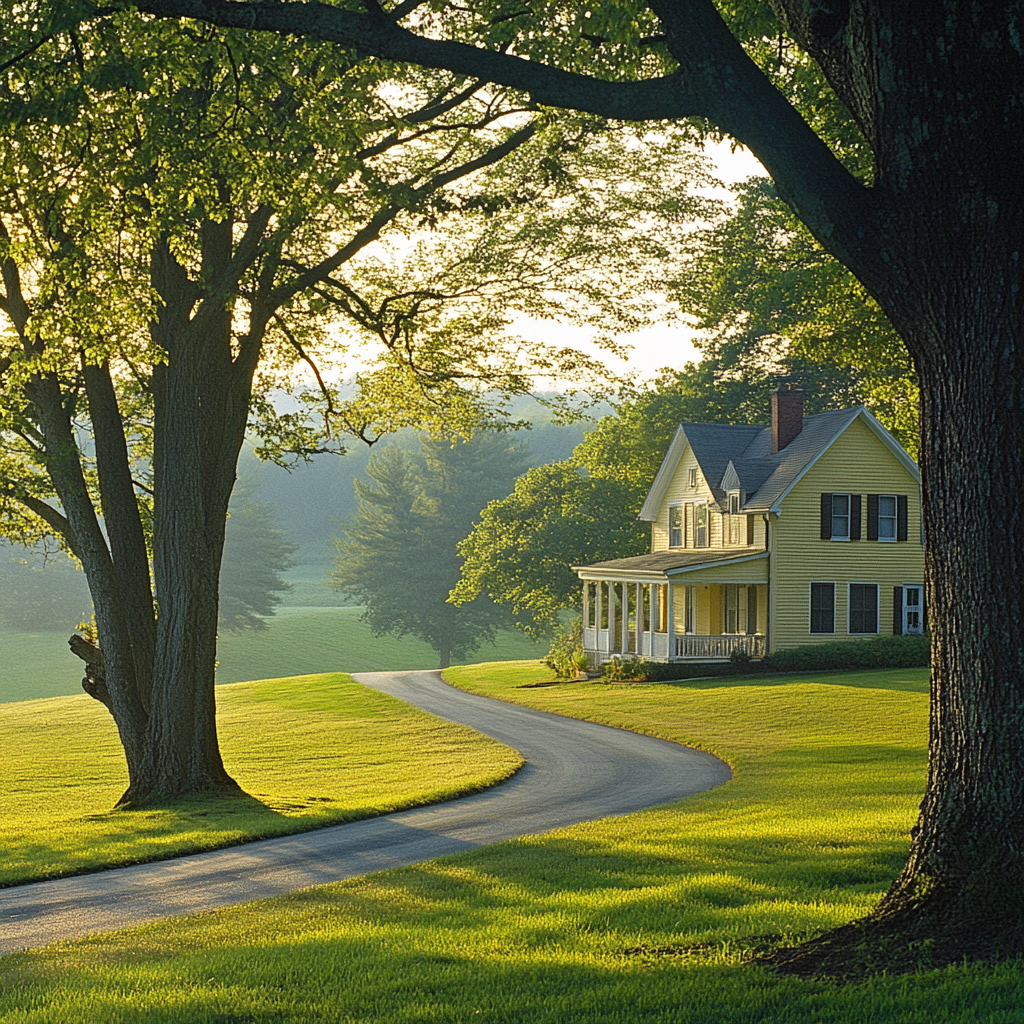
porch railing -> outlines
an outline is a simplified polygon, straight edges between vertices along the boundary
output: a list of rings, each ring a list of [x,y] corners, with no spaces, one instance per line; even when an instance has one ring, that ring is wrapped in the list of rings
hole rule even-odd
[[[682,659],[728,659],[736,650],[743,650],[751,657],[763,657],[765,653],[765,637],[759,634],[747,635],[699,635],[687,634],[676,636],[674,657]]]
[[[674,636],[673,659],[692,659],[699,660],[728,659],[736,649],[745,650],[749,656],[759,658],[765,656],[765,637],[759,634],[751,635],[700,635],[687,634]],[[639,637],[639,649],[634,652],[627,650],[617,652],[627,656],[635,655],[661,661],[669,660],[669,639],[666,633],[642,632]],[[585,627],[583,631],[583,645],[585,650],[602,655],[617,653],[611,630]]]

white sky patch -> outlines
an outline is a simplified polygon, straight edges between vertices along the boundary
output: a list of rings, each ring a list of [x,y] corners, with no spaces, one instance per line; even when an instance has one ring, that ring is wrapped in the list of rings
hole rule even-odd
[[[700,361],[700,353],[694,342],[699,333],[689,326],[666,305],[666,321],[620,337],[617,342],[630,350],[622,360],[594,343],[595,332],[582,326],[520,315],[513,318],[509,331],[527,340],[544,342],[557,347],[572,347],[603,362],[613,374],[637,384],[654,379],[665,369],[681,370],[687,362]],[[728,186],[754,176],[766,176],[767,172],[749,150],[742,146],[734,150],[731,141],[708,145],[705,151],[715,164],[715,174]],[[352,339],[342,369],[324,374],[336,382],[341,377],[350,380],[355,373],[368,369],[381,350],[376,346]],[[388,238],[387,243],[375,243],[365,250],[379,260],[407,257],[415,245],[415,239]],[[560,382],[546,379],[536,381],[542,390],[560,390]],[[306,383],[312,382],[312,374],[299,367],[295,375]],[[728,199],[732,193],[718,193]]]
[[[614,373],[636,383],[654,379],[664,369],[681,370],[687,362],[698,362],[701,354],[693,342],[699,333],[679,321],[656,324],[617,339],[621,343],[632,347],[626,359],[618,359],[593,343],[593,332],[583,327],[519,317],[512,323],[512,330],[524,338],[540,340],[576,348],[601,360]],[[715,174],[728,186],[755,176],[767,176],[765,169],[748,149],[740,147],[734,151],[730,141],[706,145],[705,151],[715,164]]]

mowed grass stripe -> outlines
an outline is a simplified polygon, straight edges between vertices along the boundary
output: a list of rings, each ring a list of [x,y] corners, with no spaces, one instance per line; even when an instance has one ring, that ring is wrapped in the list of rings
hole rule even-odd
[[[3,843],[0,883],[9,884],[174,856],[255,839],[293,833],[451,798],[482,789],[512,775],[523,763],[517,752],[467,728],[447,722],[355,683],[346,673],[231,684],[218,688],[218,721],[225,766],[249,795],[193,798],[159,810],[111,811],[128,780],[114,725],[104,707],[85,695],[0,705],[4,753],[0,767],[0,837]]]
[[[645,812],[580,826],[271,900],[4,958],[3,1013],[10,1024],[200,1022],[383,1024],[482,1022],[497,1024],[929,1024],[1019,1024],[1024,987],[1021,965],[944,970],[844,986],[779,978],[740,962],[743,950],[766,933],[798,936],[848,921],[868,908],[900,867],[925,775],[926,673],[921,671],[647,687],[570,686],[518,691],[545,674],[535,666],[504,665],[448,672],[462,686],[533,706],[696,742],[731,761],[738,776],[715,791]]]

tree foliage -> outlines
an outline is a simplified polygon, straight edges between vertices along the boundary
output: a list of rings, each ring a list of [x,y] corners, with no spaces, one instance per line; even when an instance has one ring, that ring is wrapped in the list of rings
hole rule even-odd
[[[236,486],[230,504],[220,576],[219,628],[221,632],[262,631],[266,629],[265,619],[273,616],[284,595],[292,588],[281,575],[293,565],[296,547],[280,527],[273,505],[257,500],[250,488]]]
[[[693,233],[691,254],[667,290],[700,333],[698,342],[706,357],[737,374],[796,371],[811,388],[821,375],[835,382],[846,376],[848,404],[867,404],[910,453],[916,456],[919,447],[918,386],[912,363],[898,334],[866,289],[840,262],[826,252],[785,205],[770,179],[754,178],[736,187],[736,206],[711,229]]]
[[[649,266],[681,242],[685,216],[709,208],[676,174],[683,133],[647,135],[586,116],[553,117],[506,89],[444,73],[363,61],[352,51],[116,12],[27,5],[14,9],[6,27],[0,109],[8,143],[0,157],[2,285],[0,527],[19,542],[54,536],[83,563],[96,610],[102,672],[90,689],[113,713],[126,751],[131,781],[125,802],[231,784],[220,761],[212,709],[220,563],[237,458],[247,430],[261,437],[261,455],[283,462],[414,424],[447,436],[466,435],[493,413],[491,396],[524,390],[535,373],[592,381],[596,365],[572,350],[519,339],[506,330],[515,314],[575,316],[599,326],[636,325],[649,314]],[[376,345],[354,393],[341,394],[328,374],[347,340],[349,346]],[[279,414],[271,396],[291,385],[300,410]],[[643,225],[655,213],[673,227],[654,236]]]
[[[650,547],[649,528],[638,521],[640,509],[678,426],[683,422],[756,423],[767,421],[770,394],[781,378],[798,379],[805,390],[807,414],[859,404],[865,397],[843,367],[819,366],[792,357],[778,362],[773,373],[748,365],[742,371],[724,370],[715,359],[662,378],[649,389],[620,403],[612,414],[602,418],[566,460],[531,469],[518,480],[511,495],[491,502],[459,549],[466,562],[451,598],[456,603],[475,600],[482,594],[509,606],[517,627],[534,637],[551,634],[558,627],[560,611],[580,606],[580,583],[571,567],[645,553]]]
[[[446,600],[458,577],[462,561],[456,547],[484,506],[497,494],[504,493],[523,466],[522,442],[512,442],[507,435],[480,432],[471,441],[455,444],[424,439],[417,457],[394,445],[372,455],[366,469],[371,481],[355,480],[359,512],[345,523],[343,536],[337,541],[338,557],[331,578],[332,584],[366,607],[363,616],[375,636],[411,634],[429,644],[438,653],[441,668],[465,656],[510,623],[505,611],[483,596],[457,607]]]

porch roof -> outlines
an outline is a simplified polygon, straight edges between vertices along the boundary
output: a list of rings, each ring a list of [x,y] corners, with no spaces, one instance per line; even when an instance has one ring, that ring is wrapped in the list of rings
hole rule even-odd
[[[614,578],[618,576],[636,578],[659,578],[665,580],[678,574],[718,567],[738,562],[766,559],[768,555],[764,548],[743,547],[724,549],[676,550],[660,551],[649,554],[572,567],[583,578]]]

